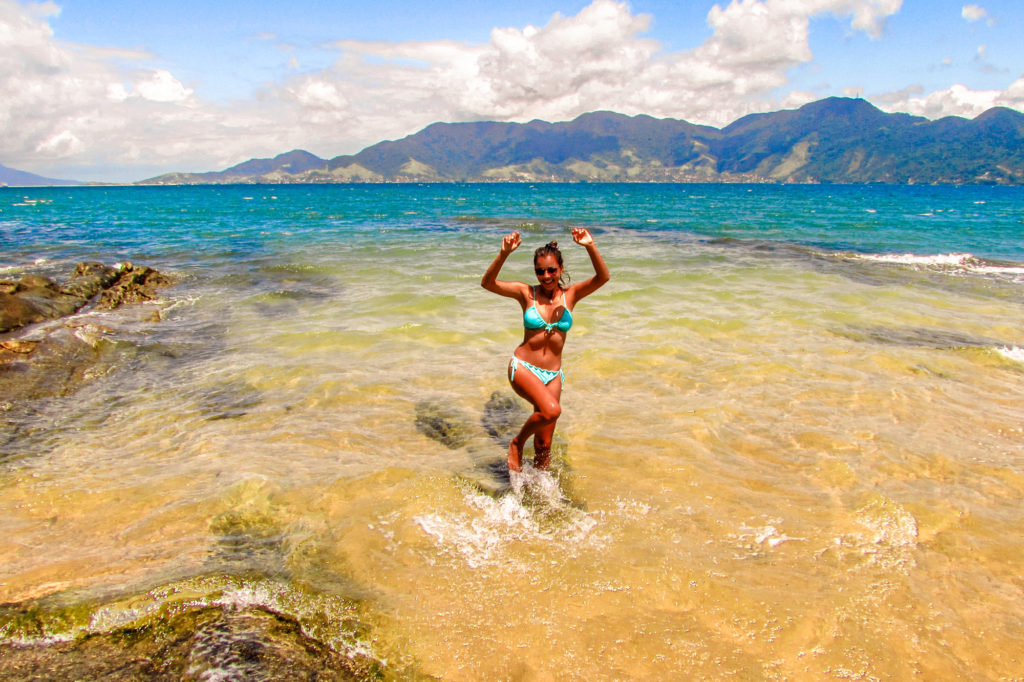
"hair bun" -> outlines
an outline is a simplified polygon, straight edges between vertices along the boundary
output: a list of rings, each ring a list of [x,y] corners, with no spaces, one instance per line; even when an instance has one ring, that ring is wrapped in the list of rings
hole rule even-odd
[[[557,241],[550,241],[547,245],[548,247],[557,248]]]

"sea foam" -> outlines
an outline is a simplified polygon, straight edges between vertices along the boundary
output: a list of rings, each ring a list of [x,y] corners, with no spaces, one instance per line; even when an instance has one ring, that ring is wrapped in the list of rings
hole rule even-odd
[[[876,262],[928,267],[929,266],[943,266],[966,267],[978,263],[978,259],[970,253],[956,253],[929,255],[918,255],[910,253],[902,254],[865,254],[854,257],[858,259]]]
[[[1024,284],[1024,266],[1013,264],[1004,264],[983,259],[969,253],[926,254],[901,253],[903,254],[843,254],[843,257],[855,260],[909,267],[916,270],[931,270],[959,275],[964,274],[995,276]]]
[[[443,550],[460,557],[472,568],[501,564],[516,564],[513,547],[522,543],[538,542],[572,546],[578,545],[591,538],[597,522],[590,514],[573,506],[560,490],[557,479],[547,472],[538,471],[526,466],[521,474],[513,474],[511,490],[495,498],[475,491],[468,491],[464,498],[468,508],[467,512],[419,514],[414,520]]]
[[[1024,364],[1024,348],[1017,346],[1005,346],[1001,347],[996,347],[994,351],[1006,358],[1016,362]]]

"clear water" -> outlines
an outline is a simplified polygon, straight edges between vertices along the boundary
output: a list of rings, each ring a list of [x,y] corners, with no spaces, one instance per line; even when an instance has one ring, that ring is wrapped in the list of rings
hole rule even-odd
[[[364,646],[400,676],[409,670],[450,679],[863,678],[992,679],[1021,677],[1024,538],[1024,188],[665,185],[377,185],[0,189],[0,278],[33,271],[64,278],[79,260],[134,261],[177,275],[163,301],[106,313],[86,311],[69,322],[108,359],[75,393],[8,410],[0,462],[0,603],[55,597],[91,613],[85,631],[130,621],[143,607],[110,601],[119,595],[183,583],[212,602],[223,598],[224,585],[195,587],[212,575],[237,575],[231,594],[303,617],[358,602]],[[523,487],[495,492],[503,449],[483,428],[491,394],[509,395],[504,367],[522,332],[516,304],[481,290],[478,280],[509,229],[523,232],[525,246],[508,261],[502,277],[530,281],[532,249],[553,238],[563,244],[571,275],[588,277],[586,256],[567,235],[575,224],[593,229],[614,279],[577,307],[564,358],[567,377],[554,476],[528,471]],[[454,449],[425,436],[415,419],[425,404],[444,406],[466,433]],[[80,631],[54,624],[55,637]]]

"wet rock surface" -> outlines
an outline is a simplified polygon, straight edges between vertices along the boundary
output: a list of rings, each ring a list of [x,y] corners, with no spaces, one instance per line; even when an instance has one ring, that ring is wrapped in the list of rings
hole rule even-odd
[[[56,322],[36,328],[22,329],[31,325],[60,319],[78,312],[95,299],[96,309],[110,310],[127,303],[154,300],[158,288],[170,285],[173,280],[151,268],[126,263],[115,269],[98,263],[80,263],[68,282],[61,285],[44,276],[26,274],[18,282],[0,281],[0,399],[8,411],[12,404],[23,400],[65,395],[73,391],[87,376],[89,369],[113,349],[114,344],[104,343],[103,336],[109,329],[89,324],[63,324]]]
[[[0,280],[0,334],[32,324],[73,314],[99,295],[96,305],[99,309],[114,309],[124,304],[156,299],[157,289],[173,284],[172,279],[147,266],[135,266],[130,263],[125,263],[116,268],[93,262],[83,262],[78,265],[67,282],[60,284],[47,277],[33,274],[23,275],[19,281]]]
[[[0,645],[0,678],[7,680],[77,680],[94,679],[115,680],[371,680],[384,678],[379,662],[365,656],[340,653],[304,633],[302,625],[295,619],[259,606],[238,607],[214,605],[190,607],[108,632],[88,634],[70,641]]]
[[[144,302],[156,299],[158,295],[157,290],[172,285],[174,280],[152,268],[145,266],[134,266],[130,263],[126,263],[118,270],[116,279],[108,285],[104,286],[96,306],[101,309],[114,309],[124,304]]]
[[[139,351],[133,344],[125,341],[102,320],[104,315],[78,314],[88,311],[113,309],[128,303],[154,299],[158,288],[172,284],[171,279],[150,268],[127,263],[115,268],[87,261],[78,265],[68,280],[62,284],[42,275],[26,274],[17,281],[0,281],[0,460],[30,452],[40,452],[39,444],[33,442],[33,434],[45,430],[47,423],[58,418],[39,419],[50,408],[65,416],[69,407],[57,404],[93,379],[107,374]]]

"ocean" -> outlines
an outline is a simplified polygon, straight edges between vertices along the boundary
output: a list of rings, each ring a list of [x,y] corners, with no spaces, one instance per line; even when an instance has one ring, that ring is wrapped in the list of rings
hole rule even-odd
[[[35,273],[65,280],[80,260],[149,265],[177,279],[160,300],[107,311],[88,309],[59,322],[95,351],[95,359],[67,391],[0,406],[0,645],[82,647],[85,636],[122,632],[195,605],[261,609],[298,622],[304,636],[339,655],[376,661],[375,675],[390,679],[863,679],[996,680],[1024,676],[1024,187],[975,187],[576,184],[0,188],[0,280]],[[502,470],[508,426],[525,416],[505,380],[506,362],[523,335],[517,303],[483,291],[478,282],[508,231],[521,231],[524,245],[508,259],[500,278],[532,281],[532,250],[555,238],[576,281],[593,273],[585,253],[568,235],[574,225],[590,228],[613,276],[610,283],[576,307],[563,358],[566,376],[552,472],[525,471],[523,485],[510,486]],[[253,679],[239,658],[190,661],[193,679]]]

